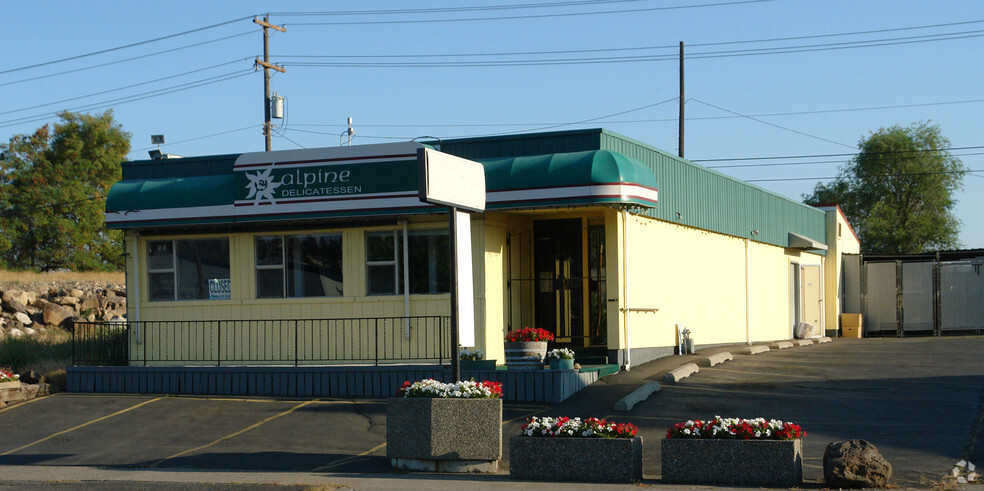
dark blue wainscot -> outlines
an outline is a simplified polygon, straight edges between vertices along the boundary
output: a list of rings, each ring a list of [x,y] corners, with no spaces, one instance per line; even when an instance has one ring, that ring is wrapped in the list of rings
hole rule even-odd
[[[404,381],[414,381],[430,378],[450,382],[450,369],[440,365],[382,365],[378,366],[346,365],[336,366],[276,367],[272,366],[146,367],[68,367],[67,372],[67,390],[71,392],[224,395],[340,397],[392,397]],[[488,380],[502,382],[505,401],[540,402],[561,402],[598,379],[598,372],[579,372],[575,370],[536,370],[524,371],[485,370],[481,371],[462,371],[462,379]]]

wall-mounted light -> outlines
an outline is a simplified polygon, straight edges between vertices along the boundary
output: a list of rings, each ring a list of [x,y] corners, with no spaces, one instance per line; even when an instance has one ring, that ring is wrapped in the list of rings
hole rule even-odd
[[[759,235],[759,231],[758,229],[754,229],[750,232],[753,237],[755,237]]]
[[[159,149],[149,150],[148,152],[151,159],[155,160],[163,158],[163,154],[162,153]]]
[[[676,214],[676,219],[678,220],[682,220],[682,216],[681,212],[677,211]]]

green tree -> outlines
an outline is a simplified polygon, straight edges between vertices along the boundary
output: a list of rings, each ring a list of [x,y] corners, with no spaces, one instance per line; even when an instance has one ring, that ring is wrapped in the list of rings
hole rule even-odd
[[[52,132],[47,124],[31,135],[16,135],[0,147],[5,156],[0,172],[0,210],[0,227],[7,240],[0,243],[0,255],[5,267],[43,271],[59,269],[84,270],[116,270],[122,267],[122,233],[107,230],[104,225],[104,198],[109,189],[121,176],[121,163],[129,151],[129,134],[114,122],[111,110],[99,115],[61,112]]]
[[[938,126],[917,122],[907,127],[895,126],[880,129],[859,141],[859,153],[841,169],[838,178],[828,184],[818,183],[811,194],[803,196],[808,204],[838,203],[858,233],[863,253],[907,254],[957,248],[960,221],[953,214],[954,200],[953,193],[962,187],[962,180],[967,168],[948,151],[951,145]]]

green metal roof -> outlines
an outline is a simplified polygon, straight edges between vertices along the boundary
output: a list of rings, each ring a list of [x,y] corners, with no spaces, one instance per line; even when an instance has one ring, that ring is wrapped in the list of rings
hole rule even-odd
[[[822,242],[826,241],[825,215],[823,211],[757,186],[700,165],[611,131],[599,128],[544,133],[444,140],[430,143],[438,145],[441,151],[479,161],[514,156],[606,150],[634,159],[650,169],[660,186],[659,206],[641,211],[646,215],[663,220],[784,247],[788,247],[788,233],[794,233]]]

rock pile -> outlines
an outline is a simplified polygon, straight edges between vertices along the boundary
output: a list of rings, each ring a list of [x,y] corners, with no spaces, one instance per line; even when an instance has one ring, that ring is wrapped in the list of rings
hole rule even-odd
[[[75,321],[106,321],[126,319],[126,290],[122,285],[93,282],[72,282],[68,283],[46,282],[29,283],[0,284],[0,338],[8,336],[16,337],[33,334],[49,327],[61,327],[70,329]]]

